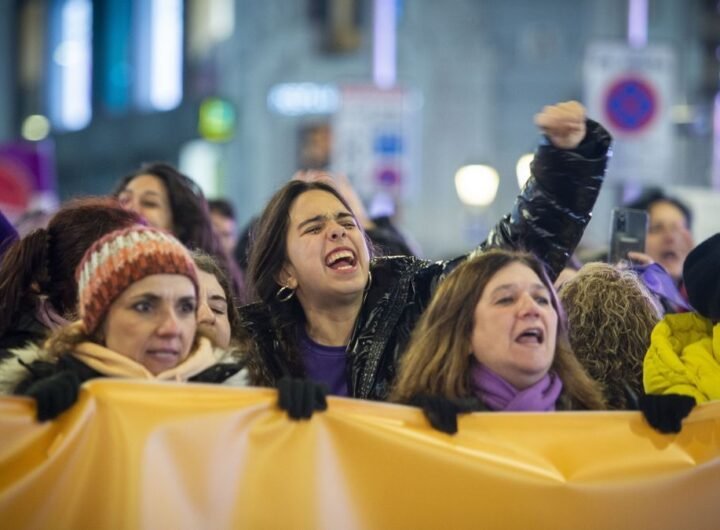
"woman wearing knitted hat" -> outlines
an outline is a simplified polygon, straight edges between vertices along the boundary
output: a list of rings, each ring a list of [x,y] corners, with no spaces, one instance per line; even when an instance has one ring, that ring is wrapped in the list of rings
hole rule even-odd
[[[692,250],[684,262],[683,277],[689,300],[695,311],[691,313],[669,314],[653,329],[650,347],[645,356],[643,367],[643,381],[646,394],[641,400],[641,407],[649,423],[662,432],[680,432],[683,417],[688,415],[696,403],[720,399],[720,301],[720,275],[717,270],[720,259],[720,232],[705,241]]]
[[[543,264],[531,254],[496,249],[476,256],[458,266],[439,287],[413,334],[407,353],[401,362],[396,386],[391,396],[393,400],[421,406],[433,427],[451,434],[457,430],[456,413],[466,411],[533,411],[538,412],[574,409],[601,409],[605,407],[599,385],[588,376],[570,348],[563,314],[554,289]]]
[[[38,404],[38,420],[52,419],[76,402],[79,385],[85,380],[105,376],[155,380],[221,382],[239,373],[242,366],[233,359],[217,359],[209,340],[197,334],[198,279],[195,266],[188,252],[174,237],[158,229],[138,226],[113,232],[100,239],[88,249],[77,270],[80,320],[59,329],[47,342],[43,359],[27,360],[19,364],[13,359],[3,364],[2,377],[5,385],[11,385],[14,393],[32,396]]]

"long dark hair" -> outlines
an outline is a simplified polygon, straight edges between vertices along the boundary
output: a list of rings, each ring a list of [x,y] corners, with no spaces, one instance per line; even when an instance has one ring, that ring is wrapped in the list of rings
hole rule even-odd
[[[161,162],[151,162],[143,165],[137,170],[122,178],[112,194],[117,198],[132,180],[142,175],[151,175],[163,182],[168,196],[173,222],[173,234],[189,249],[200,249],[217,259],[230,276],[236,298],[242,302],[245,298],[245,291],[243,274],[238,266],[230,256],[223,250],[219,239],[213,230],[208,203],[200,187],[189,177],[185,175],[169,164]]]
[[[303,375],[304,371],[298,350],[298,333],[306,320],[304,312],[296,296],[286,302],[279,302],[276,296],[279,286],[277,279],[279,274],[287,260],[287,239],[290,217],[290,210],[296,199],[303,193],[314,190],[324,191],[336,197],[350,213],[354,214],[348,203],[336,189],[330,185],[322,182],[307,182],[299,180],[292,180],[275,193],[266,206],[256,226],[254,239],[250,245],[248,272],[248,291],[253,301],[264,303],[271,317],[272,324],[286,353],[291,375]],[[365,240],[372,257],[372,248],[365,235]],[[254,376],[252,366],[250,375],[252,383],[260,383],[253,380]]]
[[[46,295],[53,308],[59,313],[65,315],[74,315],[77,301],[77,284],[75,278],[75,270],[86,251],[96,240],[112,231],[142,223],[142,219],[136,213],[123,209],[115,199],[105,197],[76,199],[65,204],[51,219],[47,228],[38,229],[12,244],[7,250],[0,264],[0,335],[4,335],[14,323],[20,311],[29,309],[38,295]]]
[[[121,179],[113,194],[117,198],[132,180],[142,175],[151,175],[162,181],[167,192],[173,221],[173,234],[188,248],[199,248],[213,255],[219,250],[219,242],[213,233],[207,202],[201,189],[191,178],[185,175],[169,164],[160,162],[143,164],[140,168]]]

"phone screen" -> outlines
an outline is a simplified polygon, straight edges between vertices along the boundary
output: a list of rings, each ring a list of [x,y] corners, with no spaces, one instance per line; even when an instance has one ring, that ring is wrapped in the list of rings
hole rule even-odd
[[[622,260],[629,260],[628,256],[628,252],[632,251],[637,252],[645,252],[645,245],[648,223],[648,215],[646,211],[623,208],[616,208],[612,210],[610,236],[609,263],[615,264]]]

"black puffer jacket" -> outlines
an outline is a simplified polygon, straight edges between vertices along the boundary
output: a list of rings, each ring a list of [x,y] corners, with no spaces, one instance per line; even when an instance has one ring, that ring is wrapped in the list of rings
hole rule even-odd
[[[578,243],[589,220],[604,177],[611,139],[605,128],[588,119],[586,137],[576,150],[559,149],[547,143],[539,147],[532,166],[532,175],[510,213],[499,222],[475,252],[494,246],[526,249],[536,254],[548,264],[555,275],[560,272]],[[386,399],[396,375],[397,362],[405,350],[412,331],[440,281],[467,256],[462,256],[450,261],[430,262],[411,257],[393,257],[376,259],[371,263],[372,283],[367,292],[347,350],[347,372],[349,396],[377,400]],[[273,386],[282,375],[304,376],[304,369],[296,344],[298,320],[302,322],[302,314],[295,312],[299,318],[292,322],[279,316],[287,313],[282,307],[257,303],[240,308],[243,326],[250,336],[249,367],[251,384]]]

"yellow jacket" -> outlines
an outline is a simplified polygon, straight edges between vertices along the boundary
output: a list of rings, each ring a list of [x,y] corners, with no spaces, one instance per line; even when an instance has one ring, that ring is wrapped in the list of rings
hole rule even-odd
[[[720,398],[720,323],[713,326],[712,322],[695,313],[668,314],[654,328],[651,337],[651,344],[646,354],[643,365],[643,383],[646,394],[680,394],[694,397],[699,403]]]

